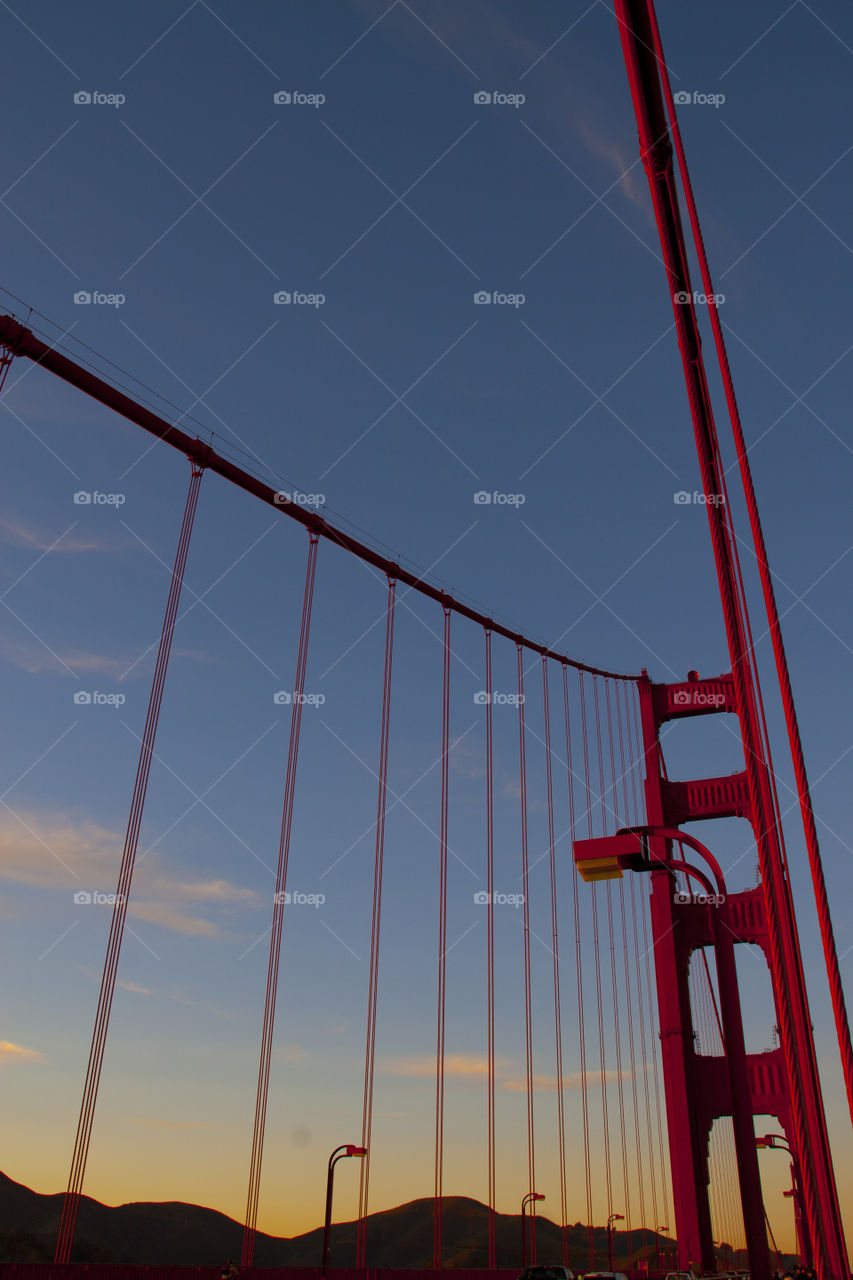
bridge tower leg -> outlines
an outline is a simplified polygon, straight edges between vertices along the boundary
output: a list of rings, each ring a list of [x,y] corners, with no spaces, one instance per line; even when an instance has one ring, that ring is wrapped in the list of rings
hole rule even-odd
[[[671,871],[652,872],[651,915],[679,1268],[707,1272],[716,1270],[709,1199],[709,1141],[714,1119],[732,1115],[730,1086],[724,1057],[697,1053],[689,987],[690,958],[695,950],[713,945],[708,907],[678,898]],[[737,711],[734,683],[730,675],[703,681],[693,672],[686,682],[678,684],[652,684],[645,675],[639,686],[646,771],[645,790],[649,825],[676,827],[691,821],[736,816],[751,819],[747,774],[682,782],[668,781],[661,765],[660,726],[674,718]],[[747,1056],[752,1112],[774,1116],[788,1138],[793,1138],[786,1069],[782,1051],[778,1048]],[[770,960],[763,888],[729,896],[730,918],[736,941],[760,946]]]

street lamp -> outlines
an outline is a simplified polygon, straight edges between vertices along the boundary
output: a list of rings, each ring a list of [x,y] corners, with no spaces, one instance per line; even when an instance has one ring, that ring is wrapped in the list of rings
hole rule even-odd
[[[329,1259],[334,1169],[338,1160],[347,1157],[365,1157],[368,1149],[350,1144],[344,1144],[333,1151],[329,1159],[327,1178],[325,1216],[323,1243],[322,1270],[323,1277],[326,1273]]]
[[[755,1139],[757,1148],[781,1149],[789,1154],[791,1161],[792,1186],[790,1191],[783,1192],[784,1196],[793,1200],[795,1217],[795,1224],[803,1265],[808,1268],[813,1267],[811,1244],[802,1198],[802,1187],[798,1160],[796,1154],[783,1134],[769,1134]]]
[[[710,850],[691,835],[677,828],[647,825],[622,829],[613,836],[573,842],[574,858],[582,878],[592,881],[622,877],[623,870],[642,871],[668,870],[683,872],[700,882],[714,907],[711,912],[711,932],[715,950],[726,1063],[729,1079],[732,1115],[744,1225],[752,1280],[769,1280],[770,1260],[754,1130],[754,1124],[734,947],[734,933],[730,925],[726,884],[720,867]],[[716,882],[716,892],[707,874],[684,861],[652,852],[649,838],[686,845],[699,854],[708,865]]]
[[[612,1223],[618,1220],[624,1220],[624,1215],[613,1213],[609,1216],[607,1225],[608,1239],[608,1248],[610,1271],[614,1272],[614,1257],[613,1236]]]
[[[521,1241],[522,1269],[526,1267],[527,1263],[526,1209],[527,1204],[536,1201],[541,1201],[545,1199],[544,1194],[534,1192],[530,1192],[523,1198],[521,1208]]]

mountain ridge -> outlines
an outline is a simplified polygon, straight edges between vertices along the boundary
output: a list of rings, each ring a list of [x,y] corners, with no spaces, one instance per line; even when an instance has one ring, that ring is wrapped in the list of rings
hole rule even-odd
[[[221,1266],[227,1258],[240,1258],[243,1225],[219,1211],[181,1201],[138,1201],[112,1207],[82,1195],[72,1262],[162,1265]],[[0,1172],[0,1262],[52,1261],[65,1192],[42,1195]],[[367,1239],[371,1267],[431,1268],[433,1243],[433,1199],[424,1197],[367,1216]],[[442,1220],[443,1265],[449,1268],[487,1267],[488,1207],[468,1196],[446,1196]],[[322,1255],[322,1227],[292,1237],[279,1237],[257,1232],[255,1248],[255,1266],[317,1267]],[[497,1268],[520,1268],[520,1216],[495,1214]],[[331,1265],[354,1266],[357,1221],[334,1223],[331,1232]],[[614,1232],[616,1258],[627,1264],[628,1259],[649,1252],[654,1267],[656,1234],[651,1230],[639,1228],[631,1233],[630,1250],[626,1232]],[[561,1229],[545,1216],[536,1217],[538,1262],[545,1264],[562,1262]],[[570,1267],[583,1271],[589,1267],[588,1228],[582,1223],[567,1227]],[[607,1267],[607,1228],[594,1227],[596,1267]]]

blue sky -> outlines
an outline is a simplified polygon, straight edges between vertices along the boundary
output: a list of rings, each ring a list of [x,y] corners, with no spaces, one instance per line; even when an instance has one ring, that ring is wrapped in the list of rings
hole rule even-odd
[[[68,6],[43,0],[36,8],[3,4],[5,143],[5,307],[105,369],[181,423],[285,486],[324,499],[326,512],[485,609],[577,658],[663,680],[727,665],[705,513],[691,498],[700,483],[671,315],[614,20],[607,4],[355,0]],[[74,889],[112,890],[188,469],[174,453],[22,361],[12,367],[4,396],[2,677],[8,725],[2,749],[4,921],[4,1077],[13,1137],[4,1170],[46,1192],[64,1186],[107,926],[106,911],[73,903]],[[143,832],[138,901],[127,936],[87,1189],[104,1199],[190,1198],[241,1214],[265,967],[265,922],[289,722],[273,693],[291,687],[307,540],[298,528],[211,476],[204,479]],[[850,574],[850,224],[853,19],[841,4],[725,3],[705,10],[661,2],[659,17],[675,90],[692,96],[679,110],[775,573],[845,975],[850,976]],[[326,701],[304,712],[291,885],[328,901],[290,914],[286,928],[262,1228],[292,1233],[317,1221],[314,1187],[332,1145],[357,1138],[372,837],[381,663],[383,584],[365,567],[321,546],[307,687]],[[430,1082],[416,1073],[432,1042],[436,815],[440,738],[440,614],[410,596],[398,614],[391,786],[413,792],[388,822],[389,893],[383,944],[374,1208],[431,1191]],[[473,871],[454,861],[450,889],[452,953],[448,1049],[459,1057],[447,1100],[459,1124],[448,1152],[447,1190],[485,1196],[476,1055],[482,1054],[482,928],[470,899],[483,873],[481,635],[455,623],[452,840]],[[850,1199],[850,1144],[805,860],[791,812],[791,858],[840,1179]],[[671,775],[688,777],[739,767],[730,725],[676,726],[666,744]],[[513,710],[497,707],[501,860],[510,893],[518,875]],[[505,920],[505,1080],[518,1078],[518,921]],[[521,1096],[507,1091],[499,1207],[518,1204]],[[756,882],[747,832],[735,822],[712,829],[737,889]],[[744,998],[758,1048],[772,1041],[762,967],[745,958]],[[772,1221],[791,1236],[777,1155],[762,1156]],[[531,759],[532,849],[543,851],[542,753]],[[550,955],[533,956],[547,1075]],[[784,809],[792,799],[777,707],[770,705]],[[496,646],[496,685],[512,691],[514,652]],[[124,696],[124,705],[74,705],[78,690]],[[568,845],[561,841],[561,916],[569,921]],[[122,495],[119,503],[74,504],[77,491]],[[480,491],[517,496],[514,502],[475,503]],[[124,300],[74,303],[79,292]]]

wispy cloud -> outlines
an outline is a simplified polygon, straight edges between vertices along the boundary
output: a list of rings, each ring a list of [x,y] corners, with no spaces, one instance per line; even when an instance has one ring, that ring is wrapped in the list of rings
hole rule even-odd
[[[111,895],[118,877],[124,834],[104,827],[91,819],[20,810],[0,812],[0,879],[46,890],[64,891],[70,907],[75,893]],[[130,915],[188,936],[209,937],[221,935],[220,926],[207,914],[256,904],[259,895],[220,878],[194,880],[172,874],[168,858],[158,849],[141,860],[135,872],[134,891],[128,909]],[[199,915],[192,907],[208,908],[206,915]]]
[[[436,1062],[433,1054],[407,1056],[386,1061],[379,1067],[384,1074],[411,1078],[430,1079],[435,1078]],[[449,1053],[445,1059],[445,1076],[463,1079],[485,1079],[488,1074],[488,1059],[483,1055],[464,1053]],[[526,1077],[512,1074],[513,1069],[517,1070],[517,1064],[505,1059],[497,1058],[495,1064],[495,1076],[498,1087],[509,1092],[526,1092]],[[539,1092],[555,1091],[559,1083],[558,1077],[541,1074],[533,1077],[534,1089]],[[562,1076],[562,1088],[568,1090],[582,1088],[583,1079],[580,1073]],[[600,1084],[602,1072],[589,1070],[586,1074],[587,1086]],[[604,1077],[608,1083],[620,1080],[620,1072],[607,1070]],[[623,1080],[631,1079],[630,1073],[622,1071],[621,1076]]]
[[[553,1091],[557,1089],[560,1082],[558,1077],[534,1074],[533,1079],[534,1091]],[[582,1088],[583,1083],[583,1077],[580,1072],[562,1076],[562,1089],[571,1090]],[[526,1076],[522,1078],[503,1080],[500,1086],[505,1090],[513,1092],[525,1092],[527,1085]],[[626,1080],[631,1078],[629,1072],[606,1071],[604,1075],[605,1082],[615,1082],[621,1079]],[[601,1084],[602,1075],[601,1071],[586,1072],[586,1082],[588,1086]]]
[[[459,776],[471,779],[479,779],[485,775],[484,751],[482,747],[478,747],[467,741],[460,741],[454,743],[451,747],[448,754],[448,763],[451,771]]]
[[[150,996],[152,991],[130,981],[117,980],[117,986],[130,992],[146,996]]]
[[[150,676],[155,654],[153,650],[145,660],[140,661],[138,654],[111,655],[77,650],[63,650],[58,645],[54,645],[55,654],[35,642],[17,641],[7,636],[0,636],[0,658],[30,674],[41,674],[48,672],[68,675],[68,670],[82,674],[98,675],[117,681],[123,680],[129,671],[134,678]],[[171,657],[196,661],[210,661],[209,655],[201,651],[175,648]]]
[[[128,914],[134,917],[188,936],[217,936],[220,931],[216,924],[201,917],[180,912],[162,902],[132,900],[128,906]]]
[[[118,681],[135,660],[130,657],[112,657],[108,655],[76,650],[58,650],[54,653],[34,642],[16,641],[8,637],[0,637],[0,658],[26,672],[35,675],[51,672],[68,675],[69,668],[74,672],[97,675]],[[71,701],[69,693],[69,710],[71,710]]]
[[[173,899],[179,899],[190,901],[240,905],[255,905],[260,897],[255,891],[238,887],[223,879],[192,882],[181,882],[164,879],[156,879],[148,881],[147,888],[148,892],[156,892]]]
[[[381,1071],[385,1074],[407,1077],[424,1078],[434,1077],[436,1068],[435,1056],[430,1055],[415,1055],[388,1061],[381,1066]],[[445,1055],[445,1076],[474,1078],[485,1078],[488,1073],[488,1062],[485,1056],[462,1053]]]
[[[599,124],[586,116],[576,114],[574,121],[580,138],[583,144],[590,153],[606,161],[618,182],[619,188],[626,197],[645,212],[650,213],[650,202],[645,181],[645,172],[641,165],[635,165],[636,156],[628,154],[614,139],[603,132]]]
[[[274,1049],[273,1056],[278,1062],[295,1063],[306,1061],[309,1057],[308,1051],[301,1045],[295,1043],[290,1045],[280,1046]]]
[[[119,543],[115,538],[109,539],[88,534],[82,535],[71,532],[63,535],[46,533],[12,518],[0,518],[0,536],[4,542],[26,547],[43,552],[81,553],[93,551],[113,551],[119,548]]]
[[[44,1062],[45,1058],[40,1052],[13,1043],[9,1041],[0,1041],[0,1065],[4,1064]]]

